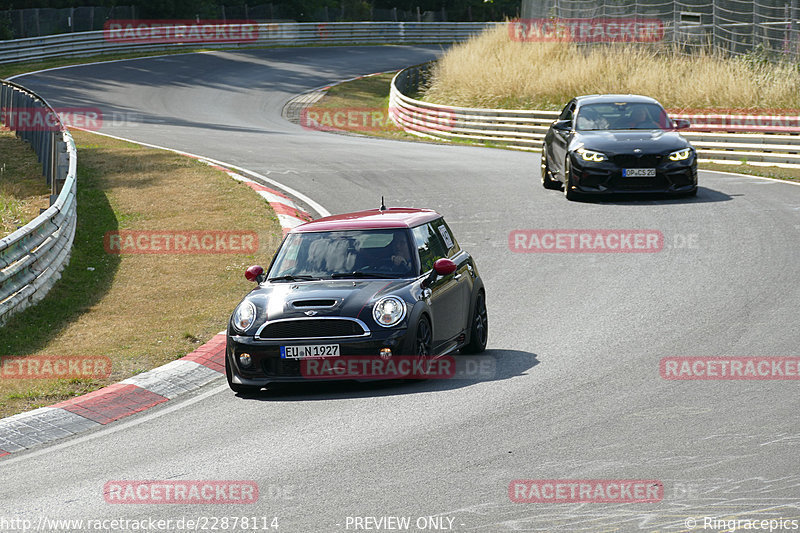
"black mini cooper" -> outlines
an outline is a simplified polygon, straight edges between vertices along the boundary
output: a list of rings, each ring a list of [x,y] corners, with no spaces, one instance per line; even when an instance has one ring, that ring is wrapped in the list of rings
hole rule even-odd
[[[546,134],[541,157],[541,177],[543,186],[548,189],[562,188],[567,199],[576,199],[582,195],[602,195],[616,193],[658,193],[677,196],[691,196],[697,193],[697,158],[695,148],[677,131],[690,127],[689,122],[682,119],[672,120],[661,105],[652,98],[636,95],[591,95],[576,97],[568,103]]]
[[[271,382],[306,381],[308,365],[343,361],[349,357],[386,362],[403,358],[426,361],[455,352],[481,353],[487,345],[488,326],[484,286],[472,257],[460,247],[442,216],[430,209],[382,208],[322,218],[293,228],[280,246],[267,273],[259,265],[248,268],[244,276],[258,284],[234,310],[227,329],[226,374],[230,388],[239,393],[253,393]]]

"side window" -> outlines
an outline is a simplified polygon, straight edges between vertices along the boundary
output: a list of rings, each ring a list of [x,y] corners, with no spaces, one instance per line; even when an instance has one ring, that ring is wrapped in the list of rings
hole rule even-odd
[[[573,120],[573,113],[576,106],[576,102],[572,101],[564,108],[559,116],[559,120]]]
[[[444,248],[441,238],[437,234],[432,224],[425,224],[412,229],[415,243],[419,255],[421,267],[421,274],[431,270],[436,260],[447,256],[447,252]]]
[[[460,248],[454,237],[453,237],[449,227],[443,219],[439,219],[433,223],[437,230],[447,251],[447,257],[450,258],[460,252]]]

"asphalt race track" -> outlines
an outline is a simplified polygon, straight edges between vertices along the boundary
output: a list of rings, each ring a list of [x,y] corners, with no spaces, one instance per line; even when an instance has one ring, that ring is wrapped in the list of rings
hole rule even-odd
[[[106,118],[102,132],[207,156],[258,172],[304,193],[333,213],[377,207],[383,194],[388,205],[430,207],[444,213],[461,245],[474,254],[487,288],[490,326],[489,348],[483,357],[496,366],[492,376],[474,379],[369,385],[301,385],[249,399],[234,396],[222,379],[194,394],[70,440],[0,460],[0,517],[88,519],[170,519],[206,517],[278,517],[281,532],[389,531],[357,518],[411,517],[411,531],[434,531],[433,523],[459,531],[676,531],[703,530],[703,517],[798,519],[800,508],[798,395],[797,380],[664,380],[659,373],[660,358],[676,356],[800,356],[797,310],[800,297],[800,187],[782,182],[702,172],[697,198],[576,203],[539,185],[539,155],[475,147],[401,142],[308,131],[281,118],[282,105],[298,93],[339,79],[416,64],[436,55],[437,47],[355,47],[279,49],[182,55],[75,67],[21,77],[16,81],[42,94],[55,107],[99,106]],[[178,480],[255,480],[261,494],[252,505],[114,505],[106,503],[102,489],[109,480]],[[664,235],[664,249],[655,253],[515,253],[509,247],[509,233],[519,229],[612,229],[655,229]],[[664,485],[661,503],[513,503],[508,486],[514,480],[658,480]]]

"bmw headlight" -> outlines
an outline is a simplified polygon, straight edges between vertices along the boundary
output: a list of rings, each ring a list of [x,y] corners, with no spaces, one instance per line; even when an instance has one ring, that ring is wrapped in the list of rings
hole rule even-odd
[[[400,298],[393,296],[389,296],[381,299],[376,303],[373,309],[373,316],[377,323],[384,327],[391,327],[396,325],[405,317],[406,311],[406,305]]]
[[[608,159],[606,155],[600,152],[580,148],[576,151],[581,157],[584,161],[593,162],[600,162],[604,161]]]
[[[688,159],[692,151],[689,147],[673,152],[669,156],[670,161],[682,161]]]
[[[235,328],[241,332],[243,332],[250,328],[254,322],[256,317],[256,310],[255,305],[251,302],[246,300],[239,304],[233,314],[232,323]]]

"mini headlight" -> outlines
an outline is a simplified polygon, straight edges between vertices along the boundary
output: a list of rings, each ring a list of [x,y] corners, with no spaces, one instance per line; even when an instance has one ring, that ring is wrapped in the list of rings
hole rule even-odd
[[[379,300],[375,305],[373,309],[373,316],[378,324],[385,327],[391,327],[396,325],[405,317],[406,311],[406,305],[400,298],[393,296],[389,296]]]
[[[581,157],[584,161],[597,162],[601,162],[607,160],[607,158],[605,154],[599,152],[583,149],[585,148],[581,148],[576,151]]]
[[[249,301],[242,301],[233,313],[232,323],[235,328],[241,332],[243,332],[250,328],[254,322],[256,317],[256,309],[253,303]]]
[[[680,161],[688,159],[691,153],[691,148],[685,148],[680,150],[673,152],[668,156],[671,161]]]

